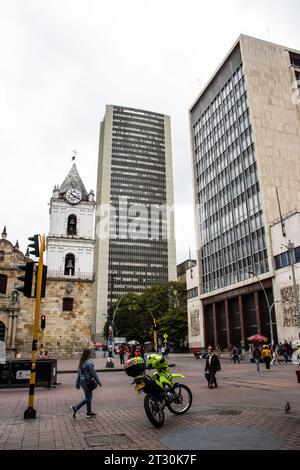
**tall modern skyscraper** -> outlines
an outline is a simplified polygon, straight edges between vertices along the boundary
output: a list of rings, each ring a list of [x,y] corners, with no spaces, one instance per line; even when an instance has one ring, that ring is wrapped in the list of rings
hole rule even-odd
[[[101,336],[106,317],[110,300],[118,300],[125,292],[141,293],[145,287],[165,283],[171,280],[176,280],[176,258],[174,233],[173,194],[173,181],[170,120],[169,116],[152,112],[118,106],[108,105],[100,129],[100,137],[96,205],[96,231],[95,268],[96,278],[94,296],[94,332]]]
[[[190,125],[192,144],[195,203],[197,207],[197,237],[200,309],[199,313],[200,333],[197,337],[190,335],[190,343],[197,345],[218,344],[225,348],[232,344],[244,344],[247,337],[260,331],[271,339],[271,327],[277,341],[277,329],[283,327],[282,304],[274,301],[273,290],[276,271],[269,228],[280,215],[278,198],[280,202],[281,215],[300,208],[300,160],[299,156],[300,140],[300,52],[260,40],[241,35],[229,53],[190,109]],[[282,241],[287,237],[292,238],[293,234],[285,234]]]

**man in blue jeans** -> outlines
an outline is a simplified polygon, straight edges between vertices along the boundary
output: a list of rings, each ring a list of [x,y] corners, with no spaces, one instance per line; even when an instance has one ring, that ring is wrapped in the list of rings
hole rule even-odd
[[[256,346],[253,352],[253,358],[256,364],[256,367],[257,371],[260,371],[259,364],[260,366],[261,353],[260,349],[257,347]]]

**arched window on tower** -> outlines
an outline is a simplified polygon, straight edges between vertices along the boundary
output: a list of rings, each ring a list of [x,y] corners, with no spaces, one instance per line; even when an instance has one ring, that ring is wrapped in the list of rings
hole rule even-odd
[[[2,294],[6,294],[7,288],[7,276],[2,274],[0,274],[0,293]]]
[[[70,235],[76,235],[77,231],[77,219],[76,215],[72,214],[68,216],[67,230],[67,234]]]
[[[75,255],[70,253],[66,255],[65,260],[65,269],[64,274],[74,276],[75,272]]]

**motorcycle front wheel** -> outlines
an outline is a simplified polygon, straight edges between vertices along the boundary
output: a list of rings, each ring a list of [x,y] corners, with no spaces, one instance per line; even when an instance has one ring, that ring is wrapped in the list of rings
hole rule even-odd
[[[190,389],[186,386],[182,384],[175,384],[172,391],[173,395],[173,398],[171,402],[167,404],[168,408],[173,414],[178,415],[183,414],[187,412],[191,406],[192,402],[192,393]]]
[[[144,408],[147,416],[150,422],[156,427],[162,427],[164,423],[164,413],[163,409],[159,408],[161,403],[159,399],[149,394],[147,394],[144,399]]]

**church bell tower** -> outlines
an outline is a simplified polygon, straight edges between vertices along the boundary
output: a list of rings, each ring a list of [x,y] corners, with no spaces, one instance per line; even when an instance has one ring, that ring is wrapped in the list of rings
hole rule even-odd
[[[55,186],[53,192],[50,202],[50,228],[47,240],[47,253],[48,277],[60,277],[72,279],[90,279],[93,275],[93,259],[94,241],[93,234],[95,203],[93,191],[87,192],[79,174],[75,162],[61,186]]]

